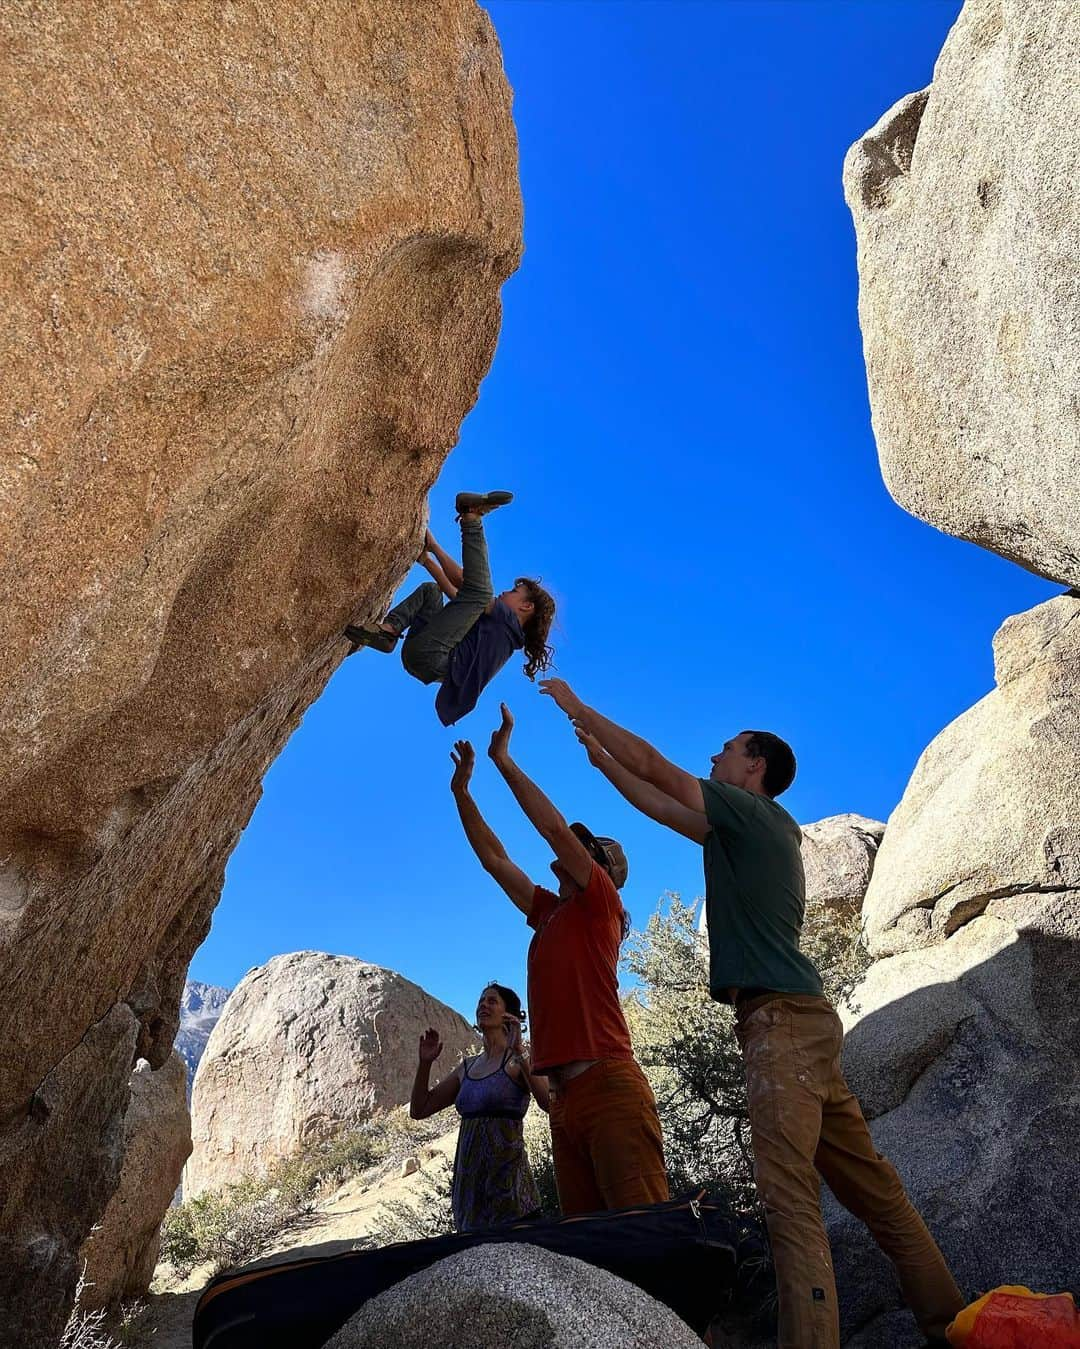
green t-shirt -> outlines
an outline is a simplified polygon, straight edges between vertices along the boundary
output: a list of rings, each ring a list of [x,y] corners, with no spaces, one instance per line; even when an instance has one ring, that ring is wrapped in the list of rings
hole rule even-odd
[[[774,800],[727,784],[701,779],[706,816],[711,829],[704,843],[707,918],[710,949],[710,992],[714,998],[726,1001],[728,988],[762,988],[790,993],[822,995],[821,977],[811,961],[798,950],[806,903],[800,828],[793,818]]]

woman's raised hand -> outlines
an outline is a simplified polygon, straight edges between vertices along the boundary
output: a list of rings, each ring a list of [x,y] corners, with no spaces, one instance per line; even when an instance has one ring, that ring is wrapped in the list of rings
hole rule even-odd
[[[421,1063],[432,1063],[440,1056],[442,1045],[438,1032],[433,1028],[429,1028],[425,1033],[420,1036],[419,1045],[419,1058]]]
[[[475,762],[475,752],[470,742],[466,740],[456,741],[451,754],[451,758],[455,766],[451,781],[451,790],[455,792],[466,790],[470,782]]]
[[[500,725],[492,735],[488,750],[489,757],[497,763],[502,759],[509,758],[509,743],[514,724],[513,716],[505,703],[500,703],[502,720]]]
[[[508,1050],[514,1055],[520,1055],[522,1051],[522,1028],[520,1020],[511,1014],[506,1014],[503,1019],[504,1028],[506,1033]]]

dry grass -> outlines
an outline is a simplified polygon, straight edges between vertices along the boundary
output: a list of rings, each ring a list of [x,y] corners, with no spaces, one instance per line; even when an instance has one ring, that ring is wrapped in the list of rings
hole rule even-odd
[[[196,1266],[209,1265],[213,1273],[257,1258],[285,1232],[299,1225],[316,1206],[320,1198],[386,1155],[382,1123],[370,1121],[356,1128],[311,1144],[295,1156],[275,1166],[265,1176],[249,1176],[218,1191],[207,1193],[169,1210],[162,1224],[161,1257],[181,1277],[186,1277]]]

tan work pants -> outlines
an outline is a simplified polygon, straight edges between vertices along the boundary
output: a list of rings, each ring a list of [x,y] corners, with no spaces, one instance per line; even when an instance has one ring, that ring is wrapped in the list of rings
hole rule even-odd
[[[876,1151],[858,1103],[843,1078],[840,1061],[843,1032],[838,1016],[826,998],[788,995],[763,1002],[752,1000],[737,1012],[736,1032],[744,1058],[757,1187],[765,1209],[774,1260],[779,1300],[778,1349],[839,1349],[839,1323],[831,1254],[820,1206],[819,1173],[841,1204],[867,1225],[878,1244],[895,1264],[904,1296],[925,1335],[944,1338],[946,1327],[965,1302],[932,1236],[911,1203],[893,1166]]]

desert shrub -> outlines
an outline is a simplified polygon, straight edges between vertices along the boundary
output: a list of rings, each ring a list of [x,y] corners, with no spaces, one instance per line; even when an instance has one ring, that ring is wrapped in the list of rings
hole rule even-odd
[[[861,916],[859,912],[818,903],[809,903],[807,907],[802,937],[801,948],[817,967],[822,977],[825,994],[835,1005],[844,1002],[857,1006],[856,988],[873,961],[861,940]]]
[[[314,1207],[321,1196],[344,1183],[346,1179],[369,1168],[384,1155],[381,1120],[368,1120],[359,1126],[307,1144],[297,1154],[276,1164],[263,1176],[248,1176],[219,1190],[203,1194],[168,1210],[162,1225],[160,1258],[184,1278],[197,1265],[209,1264],[215,1272],[256,1258],[286,1231],[300,1222]]]
[[[364,1244],[378,1246],[439,1236],[454,1231],[451,1207],[452,1167],[447,1159],[440,1157],[434,1165],[417,1173],[416,1186],[409,1200],[399,1199],[389,1200],[380,1205],[375,1216],[373,1230]]]
[[[379,1122],[379,1142],[382,1160],[388,1172],[398,1167],[405,1158],[416,1155],[435,1140],[441,1137],[456,1125],[458,1117],[455,1112],[445,1112],[420,1120],[412,1120],[405,1105],[386,1113]]]
[[[84,1268],[77,1283],[75,1305],[62,1333],[57,1349],[121,1349],[134,1343],[140,1331],[146,1309],[145,1303],[131,1302],[114,1309],[87,1310],[80,1306],[86,1285]]]
[[[636,1055],[654,1091],[664,1135],[666,1160],[673,1194],[700,1187],[728,1196],[737,1212],[749,1211],[755,1204],[747,1111],[741,1059],[734,1036],[732,1008],[714,1002],[709,996],[707,942],[697,930],[697,910],[672,894],[665,905],[651,916],[644,932],[633,933],[624,958],[625,968],[639,980],[639,988],[624,1003]]]
[[[540,1198],[542,1211],[546,1217],[558,1217],[559,1205],[552,1154],[550,1127],[548,1117],[533,1101],[525,1118],[524,1127],[524,1138],[527,1155]]]
[[[86,1311],[76,1305],[67,1322],[59,1342],[59,1349],[119,1349],[116,1342],[108,1332],[106,1325],[106,1316],[104,1310]]]

